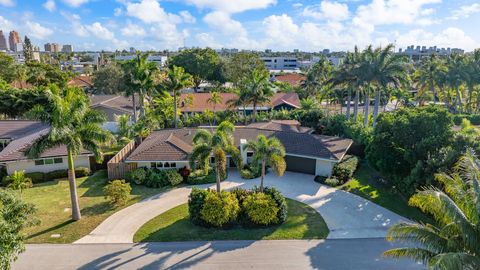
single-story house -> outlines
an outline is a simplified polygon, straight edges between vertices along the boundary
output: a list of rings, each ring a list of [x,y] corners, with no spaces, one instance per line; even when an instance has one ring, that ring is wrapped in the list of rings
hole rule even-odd
[[[95,110],[105,113],[107,120],[104,124],[104,128],[113,132],[116,132],[118,130],[116,116],[127,114],[133,118],[133,106],[132,97],[126,97],[123,95],[90,95],[90,107]],[[137,95],[136,98],[137,112],[139,109],[139,99]]]
[[[261,133],[267,137],[277,137],[285,147],[287,170],[309,174],[327,176],[331,175],[333,166],[342,160],[352,143],[352,140],[335,137],[316,135],[312,134],[310,129],[302,127],[293,121],[276,121],[269,123],[257,123],[247,126],[236,126],[234,133],[234,143],[240,149],[243,160],[248,162],[253,153],[244,150],[242,146],[251,140],[255,140]],[[183,128],[181,129],[167,129],[155,131],[148,137],[125,159],[125,163],[136,163],[137,167],[174,168],[189,167],[188,157],[193,148],[192,140],[198,128]],[[228,156],[227,164],[231,167],[235,166]],[[212,132],[216,131],[214,127],[202,127]]]
[[[93,89],[94,87],[94,85],[91,77],[86,75],[81,75],[73,78],[69,81],[68,80],[67,85],[72,86],[78,87],[86,91],[89,91]]]
[[[244,108],[240,107],[233,108],[229,105],[229,101],[234,100],[239,96],[234,93],[219,93],[221,100],[221,104],[213,104],[207,101],[212,97],[211,93],[191,93],[187,94],[185,93],[180,95],[180,111],[184,114],[202,113],[206,110],[214,112],[230,110],[236,110],[241,113],[243,112]],[[300,100],[297,93],[276,93],[270,98],[270,102],[264,104],[260,104],[256,107],[258,111],[266,111],[287,109],[288,110],[295,109],[300,107]],[[254,110],[252,105],[245,106],[246,114],[249,114]]]
[[[51,128],[47,125],[38,121],[16,120],[0,120],[0,166],[5,167],[8,174],[12,174],[15,171],[19,171],[23,170],[28,173],[33,172],[48,172],[58,170],[68,170],[67,157],[67,150],[64,145],[55,147],[48,150],[41,154],[39,158],[35,159],[29,159],[24,152],[37,141],[42,136],[48,133]],[[80,154],[74,157],[74,162],[76,167],[86,167],[90,169],[90,157],[92,154],[86,150],[82,150]]]

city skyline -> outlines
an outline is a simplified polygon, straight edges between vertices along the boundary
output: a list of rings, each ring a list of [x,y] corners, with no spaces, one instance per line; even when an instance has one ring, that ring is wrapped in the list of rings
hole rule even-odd
[[[136,48],[142,50],[176,50],[181,47],[192,47],[233,48],[259,50],[292,51],[296,49],[304,51],[320,51],[327,48],[333,51],[350,50],[356,45],[361,48],[371,44],[377,46],[395,43],[398,49],[413,45],[459,48],[471,51],[480,46],[479,30],[474,26],[480,24],[480,4],[476,1],[467,0],[455,1],[427,0],[413,1],[386,0],[336,1],[282,1],[270,0],[244,1],[240,4],[219,0],[182,0],[166,1],[148,0],[136,1],[56,0],[30,1],[27,7],[22,0],[0,0],[0,28],[6,36],[12,30],[18,31],[22,38],[26,35],[30,37],[34,44],[42,47],[47,43],[73,44],[76,50],[108,50]]]

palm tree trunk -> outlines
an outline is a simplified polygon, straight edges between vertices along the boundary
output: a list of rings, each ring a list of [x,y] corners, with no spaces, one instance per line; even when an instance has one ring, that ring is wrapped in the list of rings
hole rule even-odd
[[[134,123],[137,123],[137,109],[136,102],[135,93],[133,93],[132,98],[133,113],[133,117],[134,119],[133,118]]]
[[[221,185],[220,187],[221,182],[220,167],[219,169],[217,164],[216,173],[216,190],[219,194],[221,191]],[[215,159],[216,163],[218,162],[217,158],[216,160]]]
[[[173,91],[174,107],[174,128],[177,128],[177,121],[178,123],[177,118],[177,98],[176,91]]]
[[[243,105],[243,110],[244,124],[247,125],[247,118],[246,111],[246,107],[247,106]]]
[[[144,102],[145,104],[144,99],[145,99],[143,94],[139,94],[139,97],[140,101],[139,99],[140,109],[140,117],[145,117],[145,111]]]
[[[253,122],[256,122],[257,108],[257,103],[256,98],[253,102]]]
[[[369,107],[370,100],[369,95],[369,89],[368,86],[365,92],[365,96],[364,113],[364,127],[367,127],[368,125]]]
[[[359,91],[358,86],[355,92],[355,96],[354,109],[354,120],[357,121],[359,106]]]
[[[431,83],[430,88],[433,95],[434,106],[435,104],[436,106],[436,91],[434,86],[433,83]]]
[[[346,115],[346,119],[348,120],[350,119],[351,101],[351,90],[350,88],[348,89],[347,102]]]
[[[455,89],[456,93],[455,108],[455,113],[458,113],[458,107],[460,106],[461,109],[462,103],[459,89],[458,85]]]
[[[68,175],[70,191],[71,200],[72,214],[72,218],[75,222],[81,219],[81,215],[79,206],[78,199],[76,184],[75,171],[72,151],[69,149],[67,150],[68,154]]]
[[[266,164],[265,160],[262,160],[262,167],[261,176],[260,191],[263,192],[264,184],[264,180],[266,169]]]
[[[375,93],[375,102],[373,116],[373,127],[375,127],[377,118],[378,116],[379,109],[380,97],[380,90],[377,89]]]

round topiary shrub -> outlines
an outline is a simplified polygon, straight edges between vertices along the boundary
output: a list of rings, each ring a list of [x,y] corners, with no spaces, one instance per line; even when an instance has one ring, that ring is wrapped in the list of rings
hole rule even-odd
[[[277,215],[279,208],[276,203],[271,196],[264,193],[257,192],[252,194],[245,198],[243,202],[243,206],[245,213],[248,218],[253,224],[258,225],[266,226],[278,223],[278,219]]]
[[[280,224],[286,221],[288,212],[287,205],[287,203],[284,196],[276,189],[272,187],[264,187],[264,188],[263,192],[266,194],[271,196],[272,198],[276,203],[279,209],[277,213],[278,220],[278,224]]]
[[[204,204],[200,212],[202,220],[207,224],[211,226],[218,227],[223,227],[235,221],[238,215],[240,207],[239,206],[238,201],[235,195],[229,192],[224,191],[220,193],[212,191],[209,191],[206,197],[205,196]]]
[[[166,180],[170,186],[174,186],[178,185],[183,182],[183,178],[177,170],[166,170],[164,171]]]
[[[206,196],[208,195],[209,191],[197,188],[193,188],[192,191],[189,196],[188,204],[190,220],[196,225],[201,225],[201,226],[205,225],[205,223],[201,217],[200,213],[203,207],[205,200]]]
[[[138,185],[140,185],[144,183],[146,179],[147,175],[146,171],[142,168],[138,168],[128,173],[127,176],[129,182],[133,182]]]
[[[132,189],[129,183],[126,183],[125,180],[113,180],[106,185],[103,190],[104,190],[105,198],[109,200],[112,205],[119,206],[126,204],[129,198],[130,192],[131,194]]]

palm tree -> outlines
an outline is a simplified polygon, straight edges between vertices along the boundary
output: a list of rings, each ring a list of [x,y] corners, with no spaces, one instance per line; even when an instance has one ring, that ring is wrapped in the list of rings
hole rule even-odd
[[[234,144],[233,133],[235,129],[234,125],[226,120],[218,126],[214,134],[213,134],[207,130],[203,129],[198,130],[193,139],[194,146],[190,158],[191,167],[195,168],[197,163],[199,163],[199,167],[203,169],[206,175],[208,174],[210,157],[214,158],[216,178],[216,188],[217,192],[221,192],[220,183],[221,181],[226,175],[227,162],[226,155],[230,155],[238,168],[241,168],[242,163],[239,149]]]
[[[249,93],[246,91],[239,91],[237,98],[233,99],[227,101],[227,106],[231,108],[237,110],[240,106],[243,110],[243,115],[244,123],[246,126],[247,122],[246,105],[247,107],[249,104]]]
[[[447,65],[448,69],[445,78],[447,83],[455,92],[454,112],[456,113],[460,110],[458,108],[462,106],[462,98],[460,90],[461,85],[464,83],[464,78],[467,77],[465,65],[465,58],[461,55],[457,54],[453,54],[447,58]]]
[[[333,70],[333,66],[326,57],[321,57],[319,61],[312,66],[308,71],[306,75],[306,79],[302,83],[302,87],[305,91],[303,98],[310,97],[315,97],[322,91],[324,86],[328,84]]]
[[[253,121],[256,122],[257,112],[257,106],[265,103],[269,102],[271,96],[273,96],[273,91],[271,85],[269,81],[269,73],[262,70],[255,69],[248,75],[250,75],[245,81],[243,87],[241,87],[242,91],[246,91],[247,99],[253,106]]]
[[[281,142],[277,138],[273,137],[267,139],[264,135],[260,135],[257,137],[257,141],[250,141],[244,146],[244,150],[250,150],[254,152],[253,159],[254,162],[260,162],[262,168],[261,172],[261,176],[260,191],[263,191],[264,183],[264,179],[267,165],[271,167],[278,176],[282,176],[284,173],[286,168],[286,164],[284,159],[285,155],[285,149]]]
[[[52,104],[48,104],[50,113],[45,113],[47,110],[43,105],[38,105],[32,110],[31,115],[37,119],[50,124],[50,131],[38,139],[27,151],[28,158],[38,158],[41,154],[49,149],[63,145],[66,146],[68,161],[68,175],[70,190],[72,209],[72,216],[73,220],[79,220],[81,217],[76,187],[74,156],[80,153],[83,148],[93,153],[99,163],[103,158],[99,145],[111,141],[112,137],[110,133],[102,128],[102,124],[105,120],[105,115],[89,108],[89,98],[80,89],[74,88],[66,88],[61,95],[55,95],[52,99]]]
[[[177,101],[178,91],[187,87],[192,84],[192,77],[181,67],[173,66],[167,69],[167,75],[166,79],[162,82],[160,86],[162,90],[172,93],[174,100],[174,127],[177,128],[178,126],[178,122]]]
[[[441,80],[447,70],[442,61],[433,53],[431,56],[422,61],[420,66],[415,73],[414,76],[418,83],[419,92],[420,94],[426,91],[432,92],[434,105],[436,103],[438,98],[437,89],[441,87]]]
[[[464,80],[467,86],[468,91],[467,110],[468,113],[472,113],[472,105],[473,94],[475,90],[476,85],[480,84],[480,50],[478,49],[474,51],[472,56],[467,59],[466,68],[466,72]],[[477,90],[477,101],[478,99],[478,92]],[[478,111],[478,107],[476,108]],[[478,102],[477,105],[478,106]]]
[[[138,94],[140,100],[139,104],[140,110],[140,117],[145,117],[145,98],[152,95],[152,94],[155,89],[156,81],[156,77],[159,70],[157,65],[153,62],[148,61],[149,54],[147,53],[145,54],[137,54],[135,58],[122,64],[125,74],[126,96],[132,96],[132,103],[134,111],[134,122],[138,121],[137,120],[136,103],[136,98],[135,94]]]
[[[442,173],[436,176],[437,180],[443,184],[445,192],[432,188],[426,189],[417,193],[410,199],[409,204],[418,207],[423,211],[432,215],[435,219],[437,224],[401,223],[393,226],[388,233],[387,237],[388,241],[398,241],[414,243],[412,247],[398,248],[386,251],[384,255],[395,258],[408,257],[426,264],[429,269],[461,270],[468,269],[480,269],[480,217],[480,160],[469,151],[460,161],[454,173],[449,175]]]
[[[216,106],[217,104],[221,104],[223,100],[221,95],[217,92],[212,92],[210,98],[207,99],[207,103],[209,104],[213,104],[213,110],[215,113],[216,109]]]

